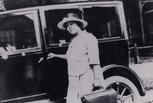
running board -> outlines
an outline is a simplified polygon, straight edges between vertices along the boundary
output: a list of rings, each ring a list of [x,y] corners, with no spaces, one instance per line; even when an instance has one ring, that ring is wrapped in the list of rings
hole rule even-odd
[[[21,97],[11,99],[1,100],[0,103],[23,103],[32,101],[46,99],[47,97],[47,93],[43,93],[39,94],[33,95]]]

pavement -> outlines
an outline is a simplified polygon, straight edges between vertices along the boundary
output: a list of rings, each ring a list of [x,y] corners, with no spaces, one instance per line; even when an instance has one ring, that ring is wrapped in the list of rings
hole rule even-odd
[[[139,77],[143,79],[144,78],[153,78],[153,62],[146,62],[146,63],[132,64],[130,64],[130,68],[136,72],[137,73]]]
[[[130,64],[130,68],[135,71],[138,76],[139,76],[142,81],[143,84],[146,91],[146,95],[145,96],[140,98],[141,103],[153,103],[153,61],[151,60],[147,62],[146,61],[142,61],[138,64]]]

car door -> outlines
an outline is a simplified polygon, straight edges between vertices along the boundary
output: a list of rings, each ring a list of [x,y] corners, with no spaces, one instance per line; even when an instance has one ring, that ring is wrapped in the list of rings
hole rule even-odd
[[[41,35],[40,25],[38,15],[38,11],[39,10],[35,9],[30,10],[24,9],[20,10],[17,10],[5,12],[1,12],[0,15],[0,57],[1,55],[0,62],[0,92],[0,100],[1,102],[10,101],[14,101],[19,100],[19,98],[25,97],[31,95],[39,93],[40,90],[38,84],[39,84],[39,80],[37,75],[38,73],[38,61],[43,53],[43,52],[40,35]]]

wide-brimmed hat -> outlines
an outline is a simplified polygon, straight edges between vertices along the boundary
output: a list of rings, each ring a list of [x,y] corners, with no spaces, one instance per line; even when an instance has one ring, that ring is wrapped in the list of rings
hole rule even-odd
[[[82,28],[84,28],[89,24],[84,20],[79,18],[79,16],[75,13],[69,13],[63,18],[64,19],[60,21],[57,25],[58,28],[62,30],[66,30],[65,25],[65,23],[72,21],[81,23],[82,24]]]

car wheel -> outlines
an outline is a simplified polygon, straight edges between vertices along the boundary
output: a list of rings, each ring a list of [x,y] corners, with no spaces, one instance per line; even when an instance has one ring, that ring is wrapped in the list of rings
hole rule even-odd
[[[138,103],[141,101],[138,102],[138,97],[140,96],[138,91],[135,85],[128,79],[124,77],[120,76],[112,76],[105,79],[105,85],[106,89],[112,88],[116,91],[117,95],[117,99],[118,103]]]

